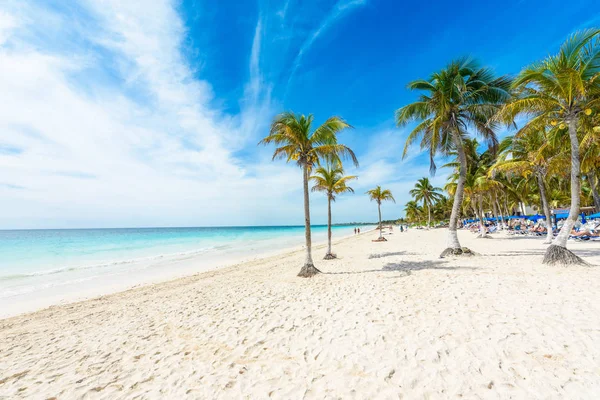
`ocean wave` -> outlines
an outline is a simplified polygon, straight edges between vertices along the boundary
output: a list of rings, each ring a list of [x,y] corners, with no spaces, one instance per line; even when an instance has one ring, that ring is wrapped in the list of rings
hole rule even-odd
[[[0,281],[6,281],[44,276],[52,275],[76,271],[82,271],[92,269],[107,268],[121,265],[145,263],[161,260],[171,260],[175,261],[193,258],[194,256],[208,252],[212,250],[223,250],[231,247],[231,245],[219,245],[217,246],[210,246],[205,248],[181,252],[156,255],[154,256],[143,257],[92,264],[86,264],[74,266],[67,266],[59,268],[31,272],[29,273],[21,273],[4,275],[0,275]]]
[[[59,282],[51,282],[38,285],[19,286],[15,288],[8,288],[0,291],[0,299],[3,299],[15,296],[23,295],[35,292],[41,290],[53,288],[62,286],[67,285],[71,285],[80,283],[91,280],[97,277],[97,275],[92,275],[87,277]]]

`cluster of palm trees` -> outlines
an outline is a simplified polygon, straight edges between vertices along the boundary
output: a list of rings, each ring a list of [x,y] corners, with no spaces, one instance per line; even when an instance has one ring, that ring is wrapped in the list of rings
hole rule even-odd
[[[431,172],[436,172],[436,155],[452,157],[454,161],[446,165],[455,169],[446,190],[454,197],[450,218],[447,248],[441,255],[471,253],[460,245],[457,232],[461,211],[469,208],[480,218],[488,206],[498,215],[502,209],[508,213],[509,201],[532,202],[537,196],[550,228],[549,209],[552,202],[570,205],[570,212],[560,232],[546,251],[543,263],[583,263],[581,259],[566,249],[568,237],[578,217],[580,209],[582,181],[589,188],[597,208],[599,204],[597,172],[600,162],[600,29],[591,29],[573,34],[561,47],[557,54],[525,67],[514,79],[507,76],[496,77],[493,72],[468,59],[453,61],[444,69],[433,74],[427,79],[411,82],[408,87],[421,92],[418,100],[397,110],[396,121],[400,127],[414,121],[416,125],[407,138],[404,151],[404,157],[413,143],[420,138],[420,148],[429,152]],[[518,127],[516,133],[499,143],[496,134],[503,125]],[[482,138],[485,151],[480,151],[482,144],[471,138],[474,133]],[[570,187],[570,199],[565,199],[561,194]]]
[[[402,158],[406,156],[412,144],[419,140],[420,148],[429,152],[431,174],[436,173],[436,156],[452,159],[445,166],[454,170],[445,189],[454,200],[447,198],[424,177],[410,192],[414,199],[406,205],[406,218],[416,222],[449,219],[447,247],[441,254],[472,254],[471,250],[461,247],[457,233],[461,214],[473,214],[483,221],[484,212],[491,209],[495,216],[508,215],[518,203],[539,204],[550,228],[550,206],[570,205],[569,216],[560,232],[547,249],[543,263],[584,263],[581,259],[566,249],[568,237],[579,215],[581,199],[592,199],[596,207],[600,208],[598,173],[600,165],[600,29],[591,29],[573,34],[561,47],[559,53],[525,67],[515,78],[495,75],[490,68],[481,67],[471,59],[458,59],[428,78],[411,82],[407,88],[421,92],[418,99],[396,111],[396,123],[401,127],[411,123],[416,124],[407,138]],[[328,218],[331,222],[331,203],[338,194],[353,191],[347,184],[355,176],[344,176],[342,160],[347,159],[359,166],[353,150],[338,142],[337,134],[350,127],[342,118],[332,117],[311,131],[312,118],[287,112],[275,117],[268,136],[259,143],[277,145],[272,159],[281,158],[295,162],[303,171],[304,204],[306,235],[306,260],[298,276],[309,277],[319,272],[312,261],[309,202],[309,181],[315,182],[313,190],[324,192],[328,198]],[[382,201],[394,199],[390,192],[378,187],[366,193],[378,204],[379,212]],[[502,126],[515,126],[516,133],[499,142],[497,135]],[[331,227],[329,222],[327,258],[335,257],[331,251]],[[474,139],[473,134],[483,138],[482,143]]]
[[[408,222],[420,225],[426,223],[427,227],[431,227],[432,220],[437,221],[447,220],[450,216],[451,204],[446,196],[443,195],[442,188],[434,187],[426,176],[417,181],[414,188],[409,191],[413,199],[405,204],[405,215]]]
[[[351,175],[344,175],[343,160],[348,158],[358,167],[358,161],[354,153],[348,146],[338,143],[338,134],[351,126],[341,118],[336,116],[332,117],[312,131],[313,116],[297,115],[290,112],[284,112],[276,117],[272,123],[269,135],[259,142],[259,144],[273,144],[277,146],[273,155],[273,159],[285,159],[288,163],[293,161],[302,169],[303,177],[304,210],[305,218],[305,248],[306,252],[305,261],[298,275],[302,277],[311,277],[320,272],[315,266],[312,257],[312,249],[309,196],[309,182],[313,182],[312,192],[323,192],[327,196],[328,212],[328,244],[325,259],[332,259],[336,258],[332,251],[332,232],[331,203],[335,201],[337,196],[344,193],[351,193],[355,191],[347,184],[358,177]],[[394,200],[390,191],[378,187],[367,192],[371,199],[377,202],[379,209],[379,224],[381,228],[381,201]]]

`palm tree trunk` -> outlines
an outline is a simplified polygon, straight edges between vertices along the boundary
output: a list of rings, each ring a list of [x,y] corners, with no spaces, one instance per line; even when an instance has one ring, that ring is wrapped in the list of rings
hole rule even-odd
[[[588,179],[590,183],[591,190],[596,211],[596,212],[600,212],[600,196],[598,192],[598,187],[596,179],[597,177],[595,171],[590,171],[590,173],[588,173]]]
[[[427,207],[428,213],[428,228],[432,227],[431,226],[431,213],[430,206],[428,203]]]
[[[480,232],[478,236],[478,237],[483,238],[487,237],[486,236],[485,217],[483,210],[483,196],[479,194],[478,203],[478,209],[477,207],[478,216],[480,223]]]
[[[496,198],[496,194],[494,190],[492,190],[491,195],[491,199],[494,217],[496,218],[496,222],[499,229],[501,229],[501,219],[499,216],[498,211]]]
[[[332,197],[328,196],[328,248],[327,253],[324,258],[325,259],[335,259],[336,257],[332,252],[332,245],[331,241],[332,237],[331,226],[332,221],[331,212],[331,198]]]
[[[379,202],[378,201],[378,205],[379,221],[379,234],[380,232],[379,238],[382,239],[382,222],[381,211],[380,207],[381,203]]]
[[[567,249],[567,241],[574,225],[578,218],[580,207],[580,192],[581,188],[580,165],[579,144],[577,134],[578,117],[572,116],[568,121],[568,125],[571,148],[571,203],[569,215],[555,240],[548,248],[544,258],[543,263],[548,264],[587,264],[583,260],[568,250]]]
[[[547,229],[547,237],[544,243],[546,244],[550,244],[553,238],[552,227],[552,221],[550,209],[547,198],[546,188],[545,181],[543,175],[541,171],[536,171],[536,176],[538,181],[538,185],[540,189],[540,194],[542,205],[543,211],[544,211]]]
[[[467,172],[467,161],[460,135],[455,131],[452,136],[457,152],[460,165],[459,168],[459,176],[457,182],[449,224],[447,240],[447,248],[442,253],[440,257],[442,257],[448,254],[454,254],[458,255],[463,253],[463,250],[460,244],[457,233],[457,229],[464,193],[464,188]]]
[[[314,265],[311,252],[311,230],[310,219],[309,196],[308,184],[309,174],[308,166],[305,163],[302,168],[303,170],[303,179],[304,201],[305,227],[305,233],[306,253],[305,262],[298,275],[301,277],[311,277],[320,272]]]
[[[499,211],[499,218],[500,216],[499,227],[502,229],[506,228],[505,227],[504,212],[502,210],[502,208],[497,198],[495,201],[498,209]]]

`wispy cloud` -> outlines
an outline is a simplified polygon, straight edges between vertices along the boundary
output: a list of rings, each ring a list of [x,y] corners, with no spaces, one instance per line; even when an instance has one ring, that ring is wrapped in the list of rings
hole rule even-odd
[[[0,45],[4,44],[8,39],[11,32],[17,25],[17,22],[13,16],[7,13],[0,10]]]
[[[281,216],[298,203],[293,193],[299,186],[283,189],[298,171],[270,163],[267,157],[261,165],[249,164],[234,154],[249,141],[248,130],[268,118],[261,114],[268,103],[268,85],[263,84],[260,70],[261,28],[259,20],[249,64],[251,71],[248,87],[248,105],[240,115],[227,115],[211,105],[214,95],[210,82],[200,79],[181,51],[186,31],[177,10],[178,2],[169,0],[146,1],[88,0],[73,8],[66,4],[50,7],[44,4],[8,0],[0,4],[0,88],[0,142],[2,146],[0,168],[12,181],[1,186],[7,189],[28,188],[22,193],[8,191],[0,197],[0,208],[12,213],[0,213],[0,223],[4,227],[185,225],[254,224],[265,223],[276,198],[293,197],[281,207]],[[37,34],[43,24],[44,35]]]
[[[266,82],[261,71],[261,60],[263,37],[266,33],[263,24],[263,16],[259,15],[255,28],[252,43],[249,62],[249,80],[245,87],[244,96],[242,100],[242,111],[240,117],[240,132],[244,138],[249,140],[254,139],[258,133],[268,122],[268,116],[272,113],[271,106],[271,99],[272,85]]]
[[[23,153],[23,149],[15,146],[8,145],[4,145],[0,144],[0,155],[15,155]]]
[[[9,227],[161,226],[302,223],[301,173],[296,166],[271,161],[272,148],[257,148],[258,134],[266,133],[273,114],[283,108],[272,95],[274,85],[286,82],[288,76],[280,75],[284,65],[293,66],[289,81],[300,70],[315,42],[323,38],[342,18],[365,4],[362,0],[341,0],[325,11],[312,7],[307,11],[291,0],[272,8],[260,8],[255,24],[248,31],[242,61],[248,77],[238,84],[240,111],[230,115],[219,108],[220,99],[204,70],[192,64],[182,49],[186,44],[188,32],[182,18],[180,0],[84,0],[80,2],[46,2],[7,0],[0,2],[0,168],[4,177],[0,187],[0,226]],[[427,167],[419,164],[417,154],[402,162],[401,149],[404,132],[388,125],[368,132],[370,139],[357,139],[361,167],[357,172],[356,196],[342,196],[336,204],[336,221],[364,219],[365,190],[378,183],[393,188],[399,202],[415,179],[427,174]],[[313,195],[315,222],[324,222],[326,208],[321,197]],[[326,16],[306,34],[304,21],[313,21],[313,14]],[[216,48],[195,48],[194,53],[211,55]]]
[[[367,0],[338,0],[331,10],[319,26],[309,34],[301,46],[293,61],[291,71],[288,80],[287,86],[289,86],[302,62],[305,55],[310,49],[318,38],[329,29],[344,16],[353,10],[366,4]]]
[[[7,183],[0,183],[0,187],[5,187],[3,188],[19,190],[25,189],[25,187],[20,185],[13,184]]]
[[[54,175],[67,177],[79,179],[97,179],[97,176],[93,174],[88,173],[79,171],[57,171],[52,174]]]

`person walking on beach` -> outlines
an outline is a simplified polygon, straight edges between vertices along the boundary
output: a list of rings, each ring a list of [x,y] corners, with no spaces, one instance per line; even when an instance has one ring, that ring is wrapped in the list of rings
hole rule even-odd
[[[357,228],[354,228],[354,233],[357,234]]]
[[[360,228],[357,228],[358,234],[360,234]]]

